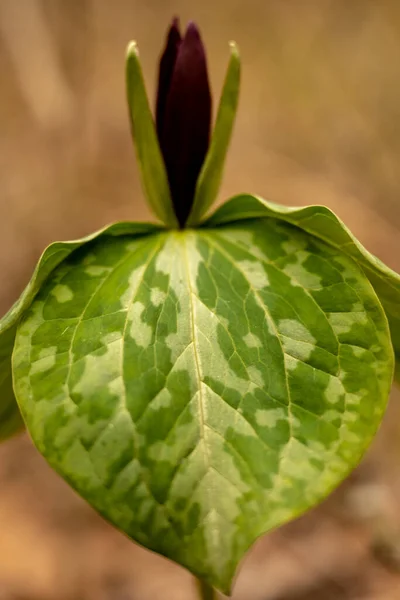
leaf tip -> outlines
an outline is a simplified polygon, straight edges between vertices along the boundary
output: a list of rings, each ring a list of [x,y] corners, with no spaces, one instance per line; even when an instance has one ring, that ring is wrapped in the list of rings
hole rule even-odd
[[[238,87],[240,85],[241,67],[241,57],[240,53],[239,48],[235,41],[229,41],[230,55],[230,60],[228,70],[232,72],[232,74],[236,79]]]
[[[240,59],[240,55],[239,48],[236,42],[232,40],[229,42],[229,46],[231,54],[231,55],[235,56],[239,61]]]
[[[138,45],[136,41],[130,41],[128,45],[126,51],[126,58],[128,59],[133,56],[137,58],[139,57],[139,54]]]

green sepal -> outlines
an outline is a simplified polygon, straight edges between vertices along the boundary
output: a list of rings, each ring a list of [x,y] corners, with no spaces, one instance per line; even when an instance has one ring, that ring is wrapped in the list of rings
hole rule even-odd
[[[225,161],[230,142],[238,106],[240,87],[240,81],[241,65],[239,52],[235,43],[231,42],[230,46],[231,54],[223,88],[211,142],[205,161],[197,182],[194,202],[186,226],[196,226],[216,199],[221,183]]]
[[[154,122],[148,99],[140,63],[138,49],[135,42],[131,42],[127,48],[126,63],[126,78],[127,96],[133,139],[143,188],[147,202],[155,215],[169,228],[178,228],[178,223],[174,210],[164,161],[161,153]]]

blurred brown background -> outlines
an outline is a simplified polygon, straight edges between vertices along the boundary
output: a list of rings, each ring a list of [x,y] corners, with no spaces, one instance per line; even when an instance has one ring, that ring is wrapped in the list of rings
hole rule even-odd
[[[391,266],[400,271],[400,5],[398,0],[59,0],[0,0],[0,313],[4,313],[23,288],[42,249],[52,240],[78,237],[117,219],[149,219],[138,184],[125,104],[124,55],[127,42],[134,37],[138,40],[150,96],[154,98],[156,66],[168,21],[175,14],[199,22],[207,45],[215,102],[218,98],[228,57],[228,40],[237,40],[243,59],[243,80],[240,111],[220,199],[242,191],[255,192],[274,201],[292,205],[325,204],[336,211],[366,246]],[[195,597],[191,577],[183,570],[131,543],[101,520],[48,468],[26,437],[21,436],[0,447],[0,600],[189,600]],[[387,417],[374,444],[358,471],[321,507],[260,541],[244,562],[235,589],[235,600],[400,600],[400,424],[399,391],[394,391]]]

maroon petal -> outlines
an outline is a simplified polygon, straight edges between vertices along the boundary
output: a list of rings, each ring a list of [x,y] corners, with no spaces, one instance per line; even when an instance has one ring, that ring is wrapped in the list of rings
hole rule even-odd
[[[156,124],[157,134],[159,138],[163,129],[164,123],[165,108],[168,94],[178,53],[182,40],[180,32],[179,18],[174,18],[168,33],[165,48],[160,60],[157,98],[156,107]]]
[[[181,226],[184,225],[189,215],[194,198],[196,183],[208,150],[210,137],[211,119],[211,96],[207,68],[205,49],[198,30],[195,24],[190,23],[179,47],[165,108],[163,127],[160,131],[159,139],[166,166],[173,201],[176,215]]]

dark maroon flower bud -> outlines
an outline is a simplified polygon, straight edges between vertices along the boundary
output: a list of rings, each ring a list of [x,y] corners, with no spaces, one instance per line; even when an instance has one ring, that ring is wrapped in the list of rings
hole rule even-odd
[[[181,227],[185,225],[193,203],[197,181],[209,147],[211,123],[211,97],[205,51],[197,26],[190,22],[182,40],[179,29],[179,21],[175,19],[170,28],[165,49],[160,61],[159,82],[156,113],[156,127],[161,150],[164,157],[175,213]]]
[[[182,40],[180,32],[179,20],[176,17],[173,21],[168,33],[166,45],[164,52],[160,60],[159,69],[159,75],[156,112],[156,127],[159,140],[163,129],[166,104],[176,61],[178,53]]]

